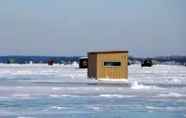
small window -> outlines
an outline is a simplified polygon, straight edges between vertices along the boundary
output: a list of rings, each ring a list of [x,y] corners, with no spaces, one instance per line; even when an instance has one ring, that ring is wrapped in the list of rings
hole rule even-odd
[[[112,61],[106,61],[108,62],[104,62],[104,66],[107,67],[116,67],[121,66],[121,62],[114,61],[116,62]]]

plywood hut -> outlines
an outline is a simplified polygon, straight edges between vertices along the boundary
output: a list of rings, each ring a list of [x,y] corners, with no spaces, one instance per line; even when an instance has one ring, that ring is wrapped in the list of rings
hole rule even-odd
[[[88,55],[88,76],[89,78],[104,79],[127,79],[128,77],[128,51],[104,51],[102,52],[89,52]]]

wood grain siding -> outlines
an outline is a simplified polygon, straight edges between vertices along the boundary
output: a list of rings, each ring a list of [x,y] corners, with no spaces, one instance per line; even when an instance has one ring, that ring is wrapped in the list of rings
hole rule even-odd
[[[110,54],[98,54],[98,61],[97,65],[98,70],[97,72],[98,78],[111,78],[115,79],[122,78],[127,78],[127,75],[129,75],[125,73],[128,73],[128,64],[127,66],[125,65],[129,62],[125,59],[127,59],[127,56],[123,53],[116,53],[118,54],[114,53],[116,54],[108,53]],[[121,64],[121,66],[112,66],[110,67],[104,66],[104,62],[120,62]]]
[[[102,78],[122,79],[127,79],[128,77],[128,52],[120,52],[115,51],[111,52],[106,52],[102,53],[102,52],[89,53],[88,56],[88,75],[89,77],[93,77],[97,79]]]

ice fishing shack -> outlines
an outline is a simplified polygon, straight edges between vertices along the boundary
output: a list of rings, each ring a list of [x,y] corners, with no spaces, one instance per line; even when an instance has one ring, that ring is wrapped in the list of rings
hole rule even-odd
[[[120,80],[123,79],[127,79],[128,77],[128,51],[100,51],[98,52],[88,52],[88,77],[90,78],[94,78],[98,80],[101,79],[116,79]]]

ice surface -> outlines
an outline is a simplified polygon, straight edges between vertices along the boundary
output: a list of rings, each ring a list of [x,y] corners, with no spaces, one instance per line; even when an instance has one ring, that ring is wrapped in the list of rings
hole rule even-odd
[[[107,82],[93,80],[87,78],[87,69],[79,69],[76,63],[72,65],[59,65],[49,66],[45,64],[32,64],[22,65],[14,64],[8,65],[4,64],[0,64],[0,118],[44,118],[42,117],[49,118],[53,117],[57,118],[66,117],[76,118],[103,117],[110,117],[115,118],[123,117],[156,118],[156,117],[163,118],[184,118],[186,111],[186,67],[173,65],[156,65],[150,68],[143,68],[139,65],[133,65],[129,66],[129,77],[128,82],[119,82],[115,81]]]

